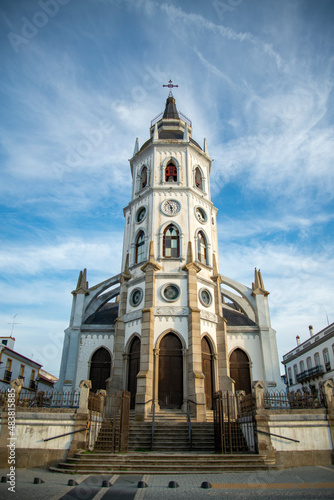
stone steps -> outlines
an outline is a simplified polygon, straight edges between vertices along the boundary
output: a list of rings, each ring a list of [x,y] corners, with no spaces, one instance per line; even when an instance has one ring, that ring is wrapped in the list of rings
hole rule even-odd
[[[250,454],[236,455],[221,455],[198,453],[194,454],[186,453],[131,453],[123,455],[118,454],[98,453],[81,453],[70,459],[65,463],[61,463],[56,467],[51,468],[50,470],[67,473],[95,474],[122,473],[168,473],[172,472],[185,473],[201,473],[205,472],[209,473],[229,471],[246,471],[267,470],[271,468],[275,468],[275,460]]]

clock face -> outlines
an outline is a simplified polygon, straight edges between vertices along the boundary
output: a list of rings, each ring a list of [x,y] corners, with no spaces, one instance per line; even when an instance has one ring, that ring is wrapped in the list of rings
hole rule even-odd
[[[167,215],[173,215],[177,214],[180,211],[181,207],[181,206],[179,202],[175,200],[167,200],[163,202],[161,206],[162,211]]]
[[[207,217],[205,211],[200,207],[196,207],[195,213],[197,218],[200,221],[198,222],[205,223],[207,219]]]

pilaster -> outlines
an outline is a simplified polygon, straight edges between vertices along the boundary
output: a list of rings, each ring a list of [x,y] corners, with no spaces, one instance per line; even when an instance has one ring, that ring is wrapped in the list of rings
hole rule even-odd
[[[218,319],[216,334],[217,342],[218,364],[218,390],[234,392],[234,382],[228,375],[228,363],[227,340],[227,334],[226,321],[222,314],[222,306],[220,286],[222,282],[221,276],[218,272],[216,258],[215,254],[213,254],[213,275],[211,278],[215,285],[215,290],[214,294],[215,300],[215,313]]]
[[[188,306],[189,310],[188,323],[188,396],[191,403],[190,407],[193,415],[197,421],[206,421],[206,403],[204,381],[204,375],[202,369],[201,331],[200,326],[200,310],[198,307],[198,297],[197,274],[201,269],[193,260],[192,255],[192,249],[191,242],[188,242],[188,249],[187,263],[183,268],[188,274],[188,282],[187,286],[188,294]]]
[[[153,246],[153,241],[150,241],[149,261],[140,269],[145,273],[145,301],[142,313],[141,343],[140,364],[140,370],[137,376],[136,412],[136,420],[144,420],[150,412],[154,398],[153,376],[154,374],[154,355],[153,351],[154,341],[154,316],[155,294],[155,273],[162,268],[154,261]]]
[[[131,277],[128,269],[129,259],[129,255],[127,254],[126,262],[124,272],[120,278],[119,312],[119,315],[115,323],[114,355],[114,357],[111,372],[111,376],[108,380],[108,392],[111,393],[123,389],[124,378],[123,375],[123,356],[125,344],[125,331],[124,316],[126,312],[127,299],[128,293],[127,288],[127,284]]]

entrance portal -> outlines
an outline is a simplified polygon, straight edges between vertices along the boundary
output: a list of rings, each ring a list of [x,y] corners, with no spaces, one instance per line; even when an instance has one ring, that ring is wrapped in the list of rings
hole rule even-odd
[[[176,335],[172,333],[169,333],[164,336],[160,343],[159,354],[159,370],[158,395],[159,403],[161,408],[181,408],[183,401],[183,367],[182,344]]]
[[[213,368],[211,348],[209,343],[206,337],[203,337],[201,341],[202,357],[202,370],[205,377],[204,381],[206,400],[206,405],[207,409],[212,410],[213,406]]]
[[[111,356],[109,352],[104,348],[99,348],[93,355],[91,361],[90,374],[90,378],[92,385],[92,391],[96,391],[100,389],[106,389],[106,380],[110,377],[111,363]]]
[[[251,391],[251,382],[250,373],[249,362],[248,358],[246,354],[243,350],[238,348],[234,350],[230,357],[230,376],[235,382],[235,391],[244,390],[248,395]]]
[[[140,349],[141,343],[139,338],[135,337],[132,342],[129,353],[129,358],[128,381],[128,390],[131,394],[130,404],[130,408],[133,409],[135,408],[135,400],[137,389],[137,375],[140,369]]]

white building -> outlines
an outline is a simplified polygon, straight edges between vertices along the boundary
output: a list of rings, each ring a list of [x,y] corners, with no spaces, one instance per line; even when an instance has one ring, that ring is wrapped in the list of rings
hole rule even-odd
[[[86,271],[80,272],[77,288],[73,292],[73,303],[69,328],[65,332],[65,336],[58,388],[76,389],[82,379],[91,379],[94,390],[106,387],[112,391],[124,388],[130,391],[138,417],[146,418],[153,401],[158,408],[185,408],[187,401],[195,402],[195,413],[199,420],[205,419],[206,408],[212,407],[212,393],[218,389],[250,391],[253,380],[262,380],[267,388],[282,388],[275,333],[271,326],[268,299],[260,271],[255,270],[254,284],[248,287],[220,274],[217,229],[217,210],[211,201],[210,182],[212,163],[205,138],[203,148],[193,139],[191,121],[177,111],[174,97],[170,94],[167,100],[164,112],[151,122],[148,140],[140,147],[137,138],[130,168],[133,182],[131,200],[124,210],[125,222],[122,266],[120,274],[92,287],[88,286]]]
[[[16,378],[24,380],[23,388],[35,391],[37,388],[37,383],[39,371],[42,365],[14,351],[15,338],[11,337],[0,337],[0,390],[6,389],[10,388],[10,382]]]
[[[295,392],[300,391],[313,394],[317,394],[322,387],[324,382],[329,379],[334,380],[334,323],[328,326],[316,334],[314,334],[312,325],[309,327],[310,337],[305,341],[301,343],[298,335],[296,338],[297,342],[297,346],[289,352],[283,356],[283,363],[285,367],[287,384],[290,392]]]

